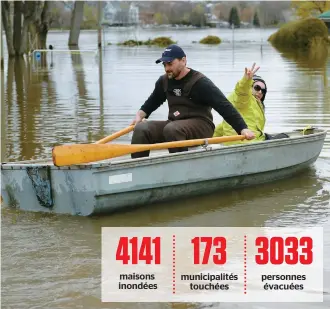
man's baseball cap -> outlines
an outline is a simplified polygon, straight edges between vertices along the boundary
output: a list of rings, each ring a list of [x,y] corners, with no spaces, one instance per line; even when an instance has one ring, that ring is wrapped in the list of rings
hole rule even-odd
[[[162,57],[157,60],[156,61],[157,64],[161,62],[170,62],[177,58],[187,57],[186,56],[186,55],[182,49],[182,48],[177,45],[173,44],[167,47],[166,48],[162,54]]]

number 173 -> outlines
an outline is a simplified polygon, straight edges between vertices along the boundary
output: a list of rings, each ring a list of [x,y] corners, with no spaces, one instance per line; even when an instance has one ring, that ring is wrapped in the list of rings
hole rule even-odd
[[[213,263],[217,265],[225,264],[227,259],[226,246],[226,237],[195,237],[190,241],[193,245],[194,260],[194,264],[208,264],[210,256],[211,250],[213,247],[215,252],[212,256]],[[202,261],[200,261],[200,247],[201,243],[205,243],[205,247],[202,258]]]

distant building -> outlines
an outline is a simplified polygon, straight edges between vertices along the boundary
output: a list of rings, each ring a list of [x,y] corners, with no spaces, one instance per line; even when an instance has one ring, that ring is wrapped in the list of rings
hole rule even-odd
[[[330,35],[330,11],[326,11],[328,12],[325,12],[318,16],[318,18],[322,20],[327,25],[329,32]]]
[[[230,24],[226,21],[220,20],[219,19],[213,12],[214,6],[215,5],[210,3],[205,6],[205,10],[206,20],[208,24],[214,27],[219,28],[229,28]]]
[[[154,18],[155,12],[152,11],[152,12],[141,11],[139,14],[140,19],[140,23],[143,24],[154,24],[155,22]]]
[[[210,3],[209,3],[205,5],[205,13],[208,14],[212,15],[213,7],[214,9],[214,4]]]
[[[286,9],[282,11],[283,22],[285,22],[286,23],[297,19],[297,18],[294,13],[291,9]]]
[[[109,1],[105,2],[105,6],[103,12],[102,24],[110,26],[122,26],[135,25],[139,24],[139,9],[134,3],[130,4],[123,2],[119,2]]]

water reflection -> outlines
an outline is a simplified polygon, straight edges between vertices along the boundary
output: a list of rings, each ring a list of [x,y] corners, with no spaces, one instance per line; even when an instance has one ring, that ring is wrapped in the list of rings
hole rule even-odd
[[[309,76],[308,80],[306,83],[307,87],[300,88],[302,93],[302,97],[306,97],[306,91],[317,91],[319,95],[318,98],[320,102],[330,102],[330,96],[329,81],[330,77],[329,74],[330,62],[328,67],[328,60],[330,53],[330,47],[326,46],[320,46],[306,52],[298,51],[290,51],[282,52],[282,56],[287,59],[293,60],[299,69],[303,69],[305,74]],[[327,115],[330,111],[329,104],[322,104],[321,111],[323,115]],[[318,76],[322,78],[322,84],[318,83],[318,80],[315,80],[315,76]]]
[[[77,126],[77,136],[76,141],[95,141],[99,136],[104,137],[105,132],[104,125],[104,113],[103,90],[103,53],[102,49],[99,49],[95,60],[95,67],[92,69],[98,71],[98,80],[97,82],[99,91],[96,97],[93,91],[89,92],[87,77],[90,72],[84,68],[88,68],[87,61],[91,59],[84,60],[82,54],[84,53],[75,47],[71,55],[72,70],[74,74],[77,87],[77,92],[74,98],[76,109],[76,121],[78,121]],[[94,125],[95,117],[96,115],[98,124]],[[87,133],[87,138],[82,136]],[[95,102],[96,106],[92,106]],[[95,111],[95,114],[90,111]]]
[[[8,59],[6,77],[2,79],[3,94],[2,117],[7,120],[2,122],[2,142],[1,161],[31,160],[49,157],[52,145],[78,141],[91,141],[105,134],[104,125],[103,80],[103,55],[101,51],[98,55],[96,66],[92,69],[100,72],[96,82],[99,86],[99,93],[90,93],[87,85],[86,76],[91,72],[86,72],[86,60],[78,50],[72,53],[68,52],[60,57],[56,55],[43,53],[37,58],[28,58]],[[68,83],[70,68],[74,78]],[[92,110],[97,110],[96,120],[99,122],[95,125],[95,115]],[[63,99],[63,91],[68,95]],[[75,138],[71,135],[73,130]],[[66,123],[65,117],[69,118]],[[61,130],[56,130],[57,126]],[[67,130],[71,131],[67,135]]]
[[[304,69],[305,73],[307,69],[307,71],[315,75],[315,71],[319,72],[323,75],[323,80],[324,90],[328,90],[328,77],[327,66],[328,58],[330,54],[330,48],[326,47],[321,47],[307,51],[289,50],[281,52],[281,55],[286,59],[293,60],[298,68]]]
[[[104,137],[106,133],[105,134],[104,121],[104,104],[103,85],[103,56],[104,50],[103,48],[99,48],[98,53],[99,74],[99,91],[100,111],[100,116],[99,114],[100,119],[100,123],[99,130],[98,139],[100,139]]]
[[[4,71],[1,67],[1,134],[1,159],[2,161],[5,160],[6,152],[6,145],[5,143],[7,131],[6,128],[6,122],[7,108],[6,106],[4,96],[5,98],[5,80]]]
[[[295,114],[302,114],[300,118],[305,120],[305,125],[312,124],[319,126],[322,126],[328,122],[330,111],[330,105],[327,103],[330,102],[329,73],[330,64],[328,61],[330,53],[327,46],[326,48],[320,48],[305,52],[295,50],[297,51],[284,51],[280,53],[283,58],[294,62],[299,71],[292,73],[293,78],[291,78],[287,90],[288,94],[293,102],[300,102],[296,106]],[[308,116],[302,113],[302,109],[310,110],[313,109],[313,112]],[[292,119],[296,117],[291,114]]]
[[[87,91],[85,79],[84,64],[81,54],[76,48],[70,47],[71,52],[70,57],[71,55],[72,70],[74,73],[78,90],[78,95],[80,100],[86,100],[93,99],[88,97],[88,93]]]
[[[330,68],[330,53],[328,49],[321,48],[307,52],[287,50],[278,52],[283,61],[282,65],[278,68],[280,72],[277,81],[270,90],[271,92],[274,86],[278,92],[273,94],[275,104],[266,110],[267,122],[268,127],[277,131],[277,127],[282,127],[282,130],[290,130],[293,128],[303,128],[310,125],[326,129],[330,128],[330,105],[327,103],[330,102],[329,76]],[[330,156],[329,148],[330,150],[329,136],[327,136],[321,156],[328,157]],[[284,70],[287,74],[281,74]]]
[[[43,151],[43,144],[38,137],[39,129],[42,125],[40,122],[41,110],[46,106],[54,105],[55,89],[49,74],[46,70],[42,75],[31,70],[31,66],[30,61],[22,58],[8,60],[6,94],[5,106],[7,115],[5,124],[7,133],[12,142],[6,144],[6,150],[5,159],[14,158],[25,160],[38,157]],[[44,67],[47,66],[47,61],[44,57],[40,64]],[[18,152],[21,155],[17,156]]]

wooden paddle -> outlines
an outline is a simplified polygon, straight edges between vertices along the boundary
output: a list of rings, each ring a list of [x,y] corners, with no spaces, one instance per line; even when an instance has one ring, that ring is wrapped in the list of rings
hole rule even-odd
[[[52,151],[53,162],[55,166],[64,166],[98,161],[112,158],[147,150],[158,150],[171,148],[195,146],[206,144],[215,144],[225,142],[242,140],[246,138],[242,135],[238,135],[234,136],[229,136],[190,140],[150,144],[79,144],[55,146]]]
[[[102,139],[94,143],[97,144],[104,144],[117,138],[132,131],[134,129],[134,125],[131,125],[117,132]]]

